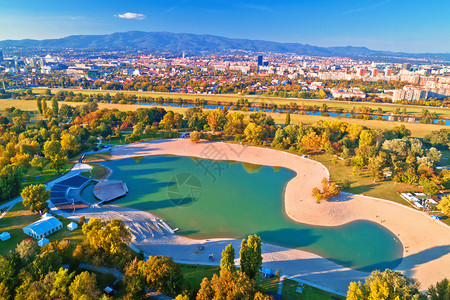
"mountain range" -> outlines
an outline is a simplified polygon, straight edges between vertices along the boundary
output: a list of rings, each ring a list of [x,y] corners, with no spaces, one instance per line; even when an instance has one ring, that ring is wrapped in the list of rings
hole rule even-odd
[[[210,52],[217,52],[235,50],[258,52],[289,53],[294,53],[300,55],[323,56],[337,56],[355,58],[380,59],[390,60],[403,59],[413,59],[450,60],[450,53],[409,53],[371,50],[365,47],[321,47],[298,43],[286,43],[258,40],[228,38],[214,35],[204,35],[181,33],[159,32],[130,31],[103,35],[74,35],[57,39],[34,40],[30,39],[18,40],[8,40],[0,41],[0,48],[32,48],[61,49],[65,48],[95,50],[107,49],[112,50],[138,49],[156,51],[180,52],[185,51],[189,53]]]

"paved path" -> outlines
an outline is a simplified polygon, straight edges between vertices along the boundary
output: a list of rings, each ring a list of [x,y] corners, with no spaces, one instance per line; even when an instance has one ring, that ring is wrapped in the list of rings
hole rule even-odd
[[[281,295],[282,293],[283,284],[285,277],[283,274],[281,277],[280,275],[278,290],[277,294]]]

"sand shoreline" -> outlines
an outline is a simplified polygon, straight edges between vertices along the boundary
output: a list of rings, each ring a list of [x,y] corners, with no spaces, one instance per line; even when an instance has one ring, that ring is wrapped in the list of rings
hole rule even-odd
[[[367,220],[379,223],[398,236],[405,248],[404,257],[397,269],[421,282],[422,289],[427,289],[429,285],[450,275],[450,227],[436,221],[423,213],[390,201],[363,196],[344,193],[332,201],[317,204],[311,193],[312,188],[320,185],[322,178],[329,176],[328,170],[320,163],[285,152],[272,149],[231,144],[206,142],[195,144],[187,140],[164,140],[119,146],[111,149],[112,159],[120,159],[130,157],[167,154],[221,160],[232,160],[262,165],[289,168],[298,174],[286,185],[284,204],[286,215],[297,222],[322,226],[336,226],[359,220]],[[302,276],[307,280],[328,286],[337,291],[345,292],[348,282],[361,279],[368,274],[344,268],[316,255],[309,256],[308,252],[269,245],[264,247],[276,247],[277,251],[264,252],[264,264],[276,269],[278,264],[283,273],[291,275],[300,275],[302,270],[309,270]],[[199,243],[200,241],[174,235],[171,241],[166,239],[161,243],[150,239],[136,245],[152,255],[160,255],[164,252],[178,260],[186,259],[186,250],[192,254],[192,250],[182,249]],[[306,268],[304,262],[312,260],[316,262]],[[291,263],[295,260],[299,260],[299,264]],[[334,284],[328,280],[336,280]],[[344,277],[340,272],[345,272]]]

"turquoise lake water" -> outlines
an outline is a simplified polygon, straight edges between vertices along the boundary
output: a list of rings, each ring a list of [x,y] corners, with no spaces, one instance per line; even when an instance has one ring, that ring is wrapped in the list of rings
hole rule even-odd
[[[250,234],[256,234],[262,237],[263,242],[310,251],[345,266],[366,271],[396,267],[401,261],[403,246],[395,235],[380,225],[369,221],[357,221],[338,227],[320,227],[295,222],[286,216],[284,208],[284,192],[287,182],[295,176],[295,172],[289,169],[255,165],[237,162],[217,161],[178,156],[159,155],[110,161],[103,164],[113,170],[112,179],[120,179],[127,183],[129,190],[127,196],[112,203],[150,212],[168,221],[172,228],[179,228],[178,234],[193,238],[243,238]]]

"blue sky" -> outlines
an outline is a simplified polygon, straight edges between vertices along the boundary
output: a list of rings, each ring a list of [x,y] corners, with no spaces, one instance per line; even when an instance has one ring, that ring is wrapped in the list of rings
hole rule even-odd
[[[219,35],[228,37],[269,40],[283,42],[298,42],[321,46],[365,46],[372,49],[413,52],[450,52],[450,0],[421,1],[417,0],[274,0],[244,0],[240,1],[228,0],[130,0],[126,1],[108,0],[79,0],[75,1],[59,0],[0,0],[0,40],[30,38],[34,39],[57,38],[75,34],[101,34],[134,30],[149,31],[164,31]]]

